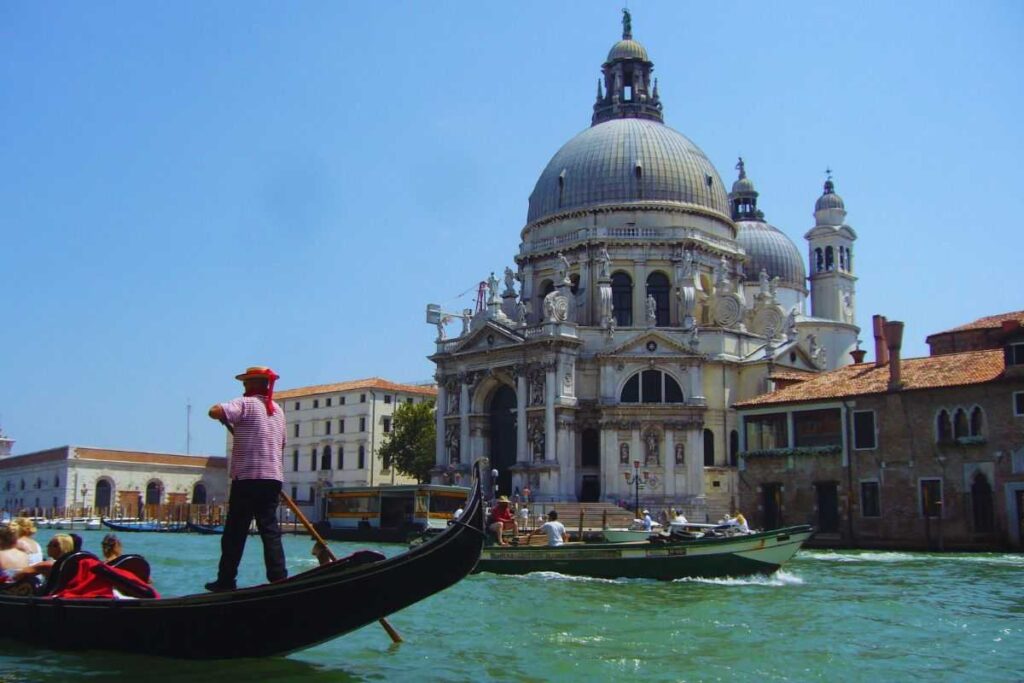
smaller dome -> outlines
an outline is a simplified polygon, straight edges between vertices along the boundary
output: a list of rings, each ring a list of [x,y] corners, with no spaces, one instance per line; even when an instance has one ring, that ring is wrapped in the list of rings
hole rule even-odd
[[[741,220],[737,222],[737,240],[747,254],[748,259],[744,267],[744,272],[755,278],[763,268],[770,278],[778,276],[782,284],[803,289],[805,285],[806,273],[801,253],[790,239],[778,229],[762,221]]]
[[[633,59],[639,59],[643,61],[650,61],[646,49],[637,41],[630,39],[623,39],[614,44],[608,54],[606,62],[610,63],[616,60]]]
[[[834,192],[834,185],[830,178],[824,185],[824,191],[822,195],[817,201],[815,205],[815,211],[834,209],[845,209],[844,202],[840,196]]]
[[[753,183],[748,177],[741,177],[735,181],[732,187],[732,194],[746,194],[755,192],[755,188]]]

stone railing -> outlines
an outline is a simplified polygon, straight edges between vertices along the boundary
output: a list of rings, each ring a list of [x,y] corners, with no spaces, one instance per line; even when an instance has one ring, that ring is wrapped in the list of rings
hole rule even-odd
[[[530,240],[521,244],[520,253],[526,254],[565,249],[574,244],[589,241],[603,241],[610,240],[619,241],[638,240],[679,241],[687,239],[697,240],[726,252],[736,252],[736,246],[732,241],[714,236],[695,228],[680,226],[670,227],[624,226],[616,227],[580,228],[558,236]]]

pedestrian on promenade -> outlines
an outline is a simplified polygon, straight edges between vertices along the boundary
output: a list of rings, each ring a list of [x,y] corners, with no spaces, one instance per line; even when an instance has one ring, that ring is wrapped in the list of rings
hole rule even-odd
[[[227,515],[221,542],[221,556],[216,580],[204,585],[211,592],[235,590],[238,567],[242,557],[250,524],[254,519],[262,540],[267,580],[273,582],[287,578],[285,558],[276,512],[283,482],[283,451],[285,443],[285,421],[283,409],[273,401],[273,386],[279,376],[268,367],[255,366],[236,376],[244,385],[244,396],[210,407],[209,416],[224,423],[234,435],[229,466],[230,489]]]

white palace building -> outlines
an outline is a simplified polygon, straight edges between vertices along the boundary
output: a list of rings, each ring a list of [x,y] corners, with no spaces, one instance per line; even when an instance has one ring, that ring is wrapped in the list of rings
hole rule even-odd
[[[439,327],[434,360],[438,387],[436,484],[449,481],[479,456],[490,457],[502,494],[530,488],[535,500],[631,501],[637,492],[647,505],[676,505],[699,516],[733,502],[739,423],[731,404],[768,391],[775,382],[848,364],[858,341],[855,320],[854,232],[830,178],[814,207],[814,225],[805,233],[807,261],[788,236],[766,222],[741,158],[731,192],[700,148],[664,122],[657,81],[646,48],[633,38],[627,11],[621,40],[613,45],[603,64],[590,126],[560,148],[541,173],[532,193],[514,268],[505,268],[503,284],[492,274],[485,308],[453,314],[428,305],[428,321]],[[462,317],[460,336],[448,337],[447,322]]]

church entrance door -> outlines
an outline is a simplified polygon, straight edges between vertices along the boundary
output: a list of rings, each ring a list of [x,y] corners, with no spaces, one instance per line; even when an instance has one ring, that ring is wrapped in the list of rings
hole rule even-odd
[[[512,476],[510,468],[516,461],[516,416],[517,400],[515,391],[507,385],[502,385],[491,396],[489,404],[490,428],[490,456],[492,469],[498,470],[498,494],[512,496],[511,486]]]

